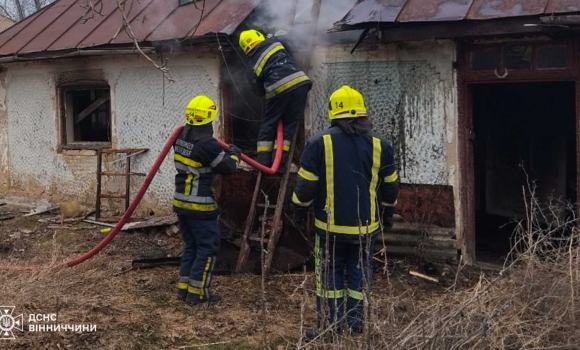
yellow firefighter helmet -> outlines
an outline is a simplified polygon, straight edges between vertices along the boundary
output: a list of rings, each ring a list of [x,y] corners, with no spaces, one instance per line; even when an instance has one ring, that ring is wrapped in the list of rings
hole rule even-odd
[[[252,29],[244,31],[240,34],[239,41],[239,45],[246,55],[257,45],[265,40],[264,35],[258,31]]]
[[[217,116],[218,110],[215,104],[212,99],[205,95],[198,95],[189,102],[185,110],[186,124],[194,126],[199,126],[207,124],[212,122]]]
[[[367,111],[362,94],[356,90],[348,86],[344,85],[332,94],[329,100],[329,105],[328,114],[330,120],[339,119],[363,117],[367,117]]]

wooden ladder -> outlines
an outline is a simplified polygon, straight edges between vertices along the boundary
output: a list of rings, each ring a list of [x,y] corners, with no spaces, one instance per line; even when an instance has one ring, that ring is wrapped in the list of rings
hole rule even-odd
[[[259,173],[257,179],[248,216],[245,223],[244,232],[241,242],[240,252],[235,270],[236,274],[242,272],[250,253],[251,248],[250,241],[254,241],[259,243],[261,249],[265,249],[265,263],[263,267],[265,273],[267,276],[270,272],[276,246],[282,232],[282,218],[283,213],[293,157],[296,147],[297,131],[294,135],[288,156],[288,160],[285,166],[284,172],[279,182],[279,187],[275,206],[264,201],[259,201],[259,198],[267,198],[259,192],[265,192],[263,185],[263,172]],[[257,216],[257,208],[263,208],[263,218],[266,219],[269,210],[275,210],[269,225],[267,224],[260,225],[259,233],[257,237],[250,236]],[[267,238],[261,239],[265,234],[264,229],[269,229],[269,234]]]
[[[131,175],[145,176],[147,174],[137,173],[131,173],[131,156],[148,151],[148,149],[102,149],[97,151],[97,188],[95,212],[95,220],[101,219],[101,199],[125,199],[125,210],[128,209],[130,202],[130,193]],[[120,176],[125,177],[125,194],[116,194],[102,193],[102,176]],[[126,154],[123,160],[125,160],[125,172],[102,171],[102,160],[103,154]],[[108,220],[117,220],[117,218],[105,218]]]

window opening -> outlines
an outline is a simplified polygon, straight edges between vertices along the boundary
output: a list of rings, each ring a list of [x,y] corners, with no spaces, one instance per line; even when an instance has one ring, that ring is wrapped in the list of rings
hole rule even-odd
[[[64,132],[63,143],[69,145],[77,143],[89,144],[94,143],[110,143],[111,139],[110,100],[110,88],[103,86],[97,87],[77,87],[64,89],[62,97],[62,104],[61,109],[64,113]]]

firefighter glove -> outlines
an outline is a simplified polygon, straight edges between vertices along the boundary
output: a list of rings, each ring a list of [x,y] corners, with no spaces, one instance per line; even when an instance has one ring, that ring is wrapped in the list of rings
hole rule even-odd
[[[229,147],[229,153],[238,157],[238,159],[241,155],[241,153],[242,153],[240,148],[233,144],[230,144]]]
[[[383,209],[382,218],[383,232],[389,231],[392,229],[393,225],[393,216],[395,211],[395,207],[386,207]]]
[[[309,209],[308,207],[303,207],[296,205],[292,203],[291,206],[291,217],[293,224],[298,230],[302,231],[302,232],[306,230],[308,213]]]

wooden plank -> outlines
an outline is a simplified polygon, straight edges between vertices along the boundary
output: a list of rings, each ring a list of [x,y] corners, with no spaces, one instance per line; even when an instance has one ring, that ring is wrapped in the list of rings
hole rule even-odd
[[[122,231],[127,230],[143,228],[147,228],[163,226],[167,226],[175,224],[178,222],[178,218],[174,215],[169,215],[171,216],[155,217],[144,221],[128,223],[123,226]]]
[[[130,154],[132,155],[135,153],[143,153],[148,151],[150,149],[146,148],[128,148],[126,149],[104,149],[100,152],[105,153],[117,154],[120,153]],[[124,159],[119,159],[122,160]]]
[[[74,123],[76,124],[80,122],[89,115],[97,109],[102,105],[110,100],[110,96],[108,95],[100,98],[93,102],[91,105],[74,117]]]
[[[171,216],[155,217],[148,220],[127,223],[122,226],[121,231],[136,230],[134,229],[149,228],[163,226],[167,226],[172,225],[178,222],[177,216],[172,215]],[[89,219],[85,219],[84,222],[90,223],[102,226],[114,228],[117,224],[108,223]]]
[[[98,225],[103,226],[114,228],[116,225],[107,223],[100,221],[98,221],[90,219],[85,219],[81,221],[85,222],[90,223]]]
[[[413,270],[410,270],[409,273],[410,274],[417,277],[424,279],[431,282],[438,283],[439,283],[439,280],[436,278],[428,276]]]
[[[59,207],[58,206],[54,206],[43,210],[37,211],[31,211],[30,213],[23,215],[23,217],[27,217],[41,214],[54,211],[55,210],[59,209]]]

